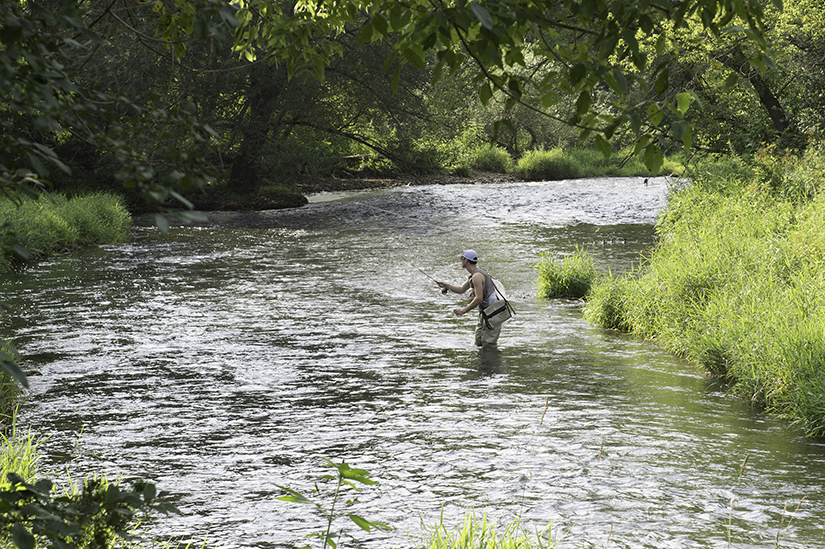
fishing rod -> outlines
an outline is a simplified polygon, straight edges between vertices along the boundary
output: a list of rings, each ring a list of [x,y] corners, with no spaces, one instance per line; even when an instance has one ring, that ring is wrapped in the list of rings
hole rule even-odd
[[[418,267],[411,264],[410,265],[412,266],[422,274],[434,282],[438,285],[439,283],[436,279],[431,276]],[[447,288],[441,288],[441,292],[442,294],[446,294],[447,292]]]

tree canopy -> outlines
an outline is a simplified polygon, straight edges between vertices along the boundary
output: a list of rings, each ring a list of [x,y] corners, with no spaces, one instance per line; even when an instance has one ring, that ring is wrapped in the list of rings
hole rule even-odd
[[[427,74],[434,82],[461,73],[482,106],[500,101],[506,110],[517,109],[569,126],[609,156],[612,141],[630,142],[652,170],[661,165],[663,144],[670,138],[690,147],[695,137],[687,112],[700,96],[693,81],[673,78],[681,48],[678,34],[693,33],[706,43],[740,44],[732,60],[752,74],[774,70],[768,50],[767,8],[757,0],[487,0],[483,1],[247,0],[112,0],[108,2],[4,0],[0,4],[0,84],[4,98],[0,103],[0,176],[5,189],[25,187],[76,168],[78,158],[105,154],[120,179],[159,203],[173,196],[188,206],[181,192],[214,179],[229,155],[232,176],[246,182],[242,158],[261,159],[260,139],[294,138],[297,126],[390,149],[346,125],[351,120],[395,136],[426,115],[408,100],[427,98],[412,74]],[[492,129],[515,131],[514,118],[503,116]],[[386,109],[408,112],[411,118],[393,121]],[[270,128],[276,119],[286,123],[279,135]],[[378,90],[381,78],[397,98]],[[255,112],[274,115],[256,119]],[[779,0],[769,10],[780,10]]]

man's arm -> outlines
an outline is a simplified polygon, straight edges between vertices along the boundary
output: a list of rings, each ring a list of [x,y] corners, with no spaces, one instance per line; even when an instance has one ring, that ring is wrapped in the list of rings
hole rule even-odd
[[[454,309],[454,313],[459,316],[465,314],[479,305],[483,300],[483,287],[484,275],[478,272],[472,275],[472,278],[465,283],[467,289],[472,281],[474,298],[466,307]]]
[[[468,280],[461,286],[456,286],[448,284],[444,282],[437,281],[437,285],[443,289],[448,290],[452,292],[461,294],[465,292],[469,289],[470,285],[470,280]]]

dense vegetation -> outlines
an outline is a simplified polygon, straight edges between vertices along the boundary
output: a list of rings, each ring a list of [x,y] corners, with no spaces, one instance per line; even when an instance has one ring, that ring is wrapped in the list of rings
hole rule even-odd
[[[600,277],[586,296],[585,318],[602,326],[628,331],[653,339],[704,368],[709,374],[729,380],[735,391],[796,423],[811,435],[825,436],[825,337],[822,320],[825,309],[825,197],[822,193],[825,170],[825,148],[817,142],[803,155],[777,155],[770,151],[763,151],[747,164],[726,157],[694,176],[693,183],[673,193],[657,228],[659,243],[637,272],[621,277]]]
[[[192,207],[221,196],[231,199],[261,195],[261,206],[294,205],[300,178],[444,170],[466,173],[470,165],[500,169],[508,162],[484,144],[492,143],[523,164],[519,171],[531,175],[533,151],[594,147],[606,156],[635,153],[654,174],[661,166],[664,156],[687,145],[714,152],[752,153],[765,142],[799,147],[804,133],[822,123],[821,95],[825,79],[821,67],[823,24],[816,0],[800,0],[782,10],[751,1],[619,2],[555,0],[526,4],[507,0],[445,3],[348,0],[320,6],[312,2],[189,0],[149,2],[118,1],[107,3],[3,1],[0,5],[0,42],[7,62],[0,66],[2,144],[0,170],[4,189],[50,182],[69,195],[82,189],[127,191],[132,209],[149,203]]]

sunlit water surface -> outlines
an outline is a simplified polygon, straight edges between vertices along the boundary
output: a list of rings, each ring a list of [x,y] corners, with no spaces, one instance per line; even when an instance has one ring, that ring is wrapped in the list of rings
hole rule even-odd
[[[544,253],[556,258],[582,247],[594,253],[601,270],[629,272],[655,241],[653,225],[665,202],[668,183],[663,179],[603,179],[571,182],[406,187],[388,190],[316,195],[306,208],[272,212],[216,214],[203,226],[174,228],[164,236],[147,223],[137,223],[130,243],[70,253],[3,278],[2,295],[15,311],[3,334],[14,338],[36,375],[19,423],[48,438],[41,467],[45,473],[80,477],[97,472],[149,479],[171,494],[182,514],[159,518],[150,528],[161,540],[173,537],[217,547],[282,547],[306,544],[303,536],[322,528],[309,507],[279,501],[281,484],[308,494],[323,473],[322,456],[369,470],[380,485],[364,488],[353,511],[396,528],[389,533],[346,528],[361,541],[343,543],[376,549],[416,546],[441,516],[449,528],[459,527],[470,510],[504,527],[519,518],[529,530],[548,527],[561,547],[775,547],[825,546],[824,448],[781,422],[763,416],[688,365],[651,344],[586,323],[580,303],[535,298],[536,264]],[[466,278],[456,258],[464,248],[476,248],[483,264],[504,284],[518,315],[504,327],[498,351],[480,353],[473,345],[474,314],[456,318],[450,311],[468,298],[441,294],[429,276],[457,283]]]

